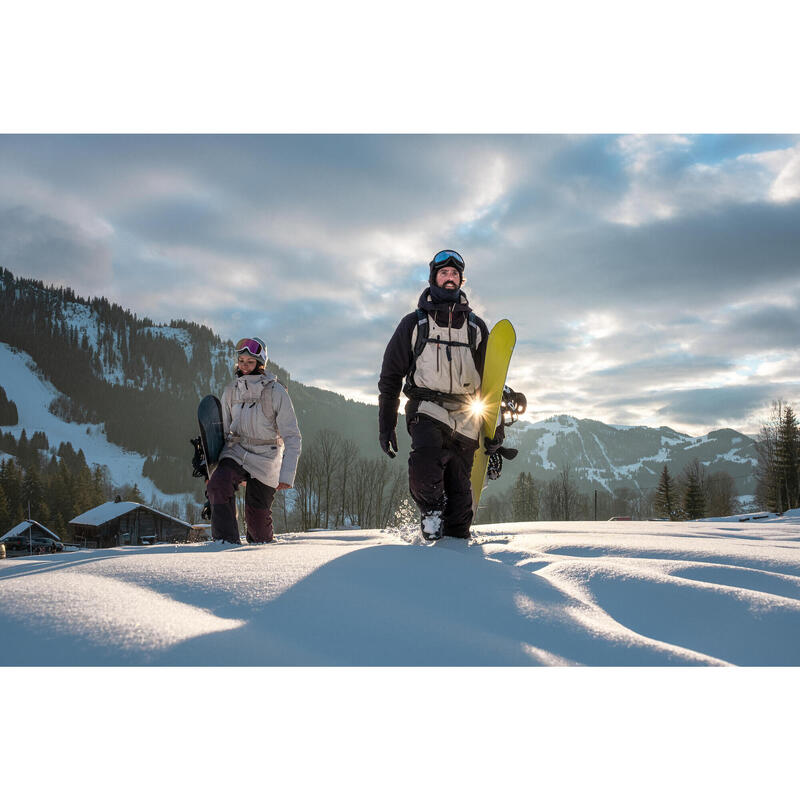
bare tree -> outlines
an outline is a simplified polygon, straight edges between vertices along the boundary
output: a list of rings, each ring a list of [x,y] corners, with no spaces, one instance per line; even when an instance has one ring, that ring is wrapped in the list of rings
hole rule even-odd
[[[353,466],[350,482],[346,498],[346,513],[353,523],[361,527],[366,527],[371,489],[370,475],[372,464],[370,460],[360,457]]]
[[[299,519],[301,530],[307,530],[313,527],[319,527],[315,523],[318,516],[318,495],[315,490],[318,467],[317,461],[318,457],[316,447],[312,443],[303,449],[302,455],[299,461],[295,477],[296,507],[299,513]]]
[[[735,482],[732,476],[724,471],[719,471],[708,476],[705,487],[707,500],[705,512],[706,516],[717,517],[730,516],[739,512],[739,505],[737,500]]]
[[[345,525],[346,521],[346,500],[348,489],[348,484],[358,457],[358,446],[354,441],[347,439],[342,444],[342,449],[341,466],[338,475],[337,487],[338,499],[338,506],[335,521],[335,526],[338,527]]]
[[[388,485],[389,489],[387,499],[381,520],[379,522],[379,527],[383,528],[387,527],[396,514],[397,510],[405,499],[410,496],[408,488],[407,475],[404,469],[392,468],[393,476],[390,480]]]
[[[556,520],[574,520],[579,512],[581,496],[571,475],[572,469],[571,465],[564,465],[558,475],[547,483],[542,494],[542,505],[547,519]],[[588,515],[588,499],[584,497],[584,504],[587,508],[581,509]]]
[[[551,479],[545,484],[541,494],[541,508],[543,512],[543,518],[549,520],[559,520],[561,511],[559,485],[557,479]]]
[[[273,507],[273,516],[276,532],[285,532],[290,529],[289,520],[289,508],[291,504],[291,499],[290,490],[282,490],[276,492]]]
[[[639,495],[635,495],[631,502],[631,515],[636,519],[646,519],[652,516],[654,512],[653,503],[653,494],[640,491]]]
[[[394,516],[403,499],[407,496],[406,479],[403,470],[393,466],[384,458],[369,459],[362,458],[355,461],[350,472],[345,502],[345,515],[354,523],[363,528],[378,527],[385,527]]]
[[[337,514],[334,508],[337,504],[333,501],[332,492],[335,485],[341,465],[343,452],[341,435],[325,428],[318,435],[314,444],[318,454],[318,464],[319,526],[322,527],[322,518],[324,514],[324,527],[329,528],[330,524],[331,513]]]
[[[565,465],[561,470],[557,479],[559,486],[560,498],[562,513],[561,519],[570,520],[575,518],[578,506],[579,494],[577,487],[571,476],[572,469],[571,465]]]
[[[612,506],[612,516],[633,516],[632,507],[634,500],[636,496],[634,490],[628,486],[620,486],[614,491]]]

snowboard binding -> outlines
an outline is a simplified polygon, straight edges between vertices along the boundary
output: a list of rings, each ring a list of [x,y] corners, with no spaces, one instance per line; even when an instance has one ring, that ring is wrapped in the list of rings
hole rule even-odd
[[[193,477],[203,478],[208,482],[208,471],[200,437],[190,439],[190,443],[194,446],[194,453],[192,459]],[[206,499],[201,511],[201,518],[207,521],[211,521],[211,511],[210,502],[207,498],[206,493]]]
[[[489,456],[487,471],[487,478],[494,481],[500,477],[502,470],[503,460],[513,460],[518,454],[518,449],[502,447],[505,435],[504,429],[518,421],[519,416],[525,413],[527,406],[526,396],[504,385],[500,409],[500,421],[496,429],[494,438],[484,440],[486,452]]]
[[[194,451],[192,459],[193,477],[201,477],[207,479],[208,477],[208,473],[205,458],[202,447],[201,439],[198,435],[198,438],[190,439],[190,443],[194,446]]]
[[[500,409],[501,413],[501,425],[506,426],[513,425],[518,419],[527,410],[527,402],[524,394],[513,390],[509,386],[504,386],[503,391]]]

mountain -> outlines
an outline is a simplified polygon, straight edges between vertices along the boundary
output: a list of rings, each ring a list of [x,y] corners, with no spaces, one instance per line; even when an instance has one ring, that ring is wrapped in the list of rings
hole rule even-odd
[[[518,458],[504,464],[503,474],[512,480],[522,471],[531,473],[535,479],[548,480],[564,467],[569,466],[575,479],[583,491],[596,489],[612,492],[623,486],[646,492],[656,487],[663,467],[667,464],[672,475],[676,476],[691,461],[698,459],[709,472],[726,471],[733,477],[740,495],[752,494],[756,488],[752,470],[756,463],[755,443],[753,439],[732,429],[720,429],[695,438],[666,427],[622,426],[608,425],[598,421],[558,415],[536,423],[521,423],[507,429],[507,444],[520,450]]]
[[[147,458],[141,469],[163,493],[194,492],[198,482],[191,477],[189,439],[196,435],[196,407],[202,395],[219,392],[232,377],[233,342],[223,340],[207,327],[181,319],[160,326],[102,298],[79,298],[71,289],[47,286],[40,281],[16,278],[7,270],[0,268],[0,342],[31,357],[33,371],[46,385],[36,398],[48,397],[48,411],[81,430],[97,426],[95,433],[123,450]],[[321,430],[328,427],[355,441],[361,455],[377,455],[377,408],[350,400],[338,394],[293,381],[288,371],[270,361],[268,366],[288,388],[307,443]],[[4,374],[0,381],[10,399],[14,397],[13,376]]]
[[[142,475],[139,485],[154,486],[163,493],[198,492],[198,480],[191,478],[189,439],[195,435],[195,410],[202,395],[219,392],[231,378],[233,342],[223,340],[208,327],[181,319],[161,326],[103,298],[82,299],[70,289],[47,286],[39,281],[17,278],[0,267],[0,343],[6,343],[0,386],[10,400],[47,406],[37,417],[52,446],[65,439],[95,454],[99,463],[110,464],[128,481]],[[644,491],[655,488],[664,463],[674,475],[696,457],[711,471],[724,470],[731,474],[741,495],[753,493],[754,440],[727,428],[695,438],[668,428],[626,427],[561,415],[535,423],[521,422],[507,430],[507,443],[521,451],[516,460],[505,462],[500,488],[505,491],[521,471],[531,472],[536,479],[547,481],[568,465],[582,492],[599,489],[611,492],[623,486]],[[289,372],[270,361],[269,368],[288,386],[308,449],[322,429],[332,429],[356,443],[360,455],[372,458],[381,455],[377,445],[377,414],[375,406],[349,400],[340,395],[292,380]],[[408,453],[409,441],[402,418],[397,428],[401,453]],[[30,374],[40,383],[22,392],[20,385]],[[16,430],[8,416],[3,416],[2,428]]]

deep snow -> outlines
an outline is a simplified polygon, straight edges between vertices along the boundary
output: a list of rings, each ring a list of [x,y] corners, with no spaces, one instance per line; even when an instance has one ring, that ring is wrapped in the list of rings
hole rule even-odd
[[[800,517],[762,522],[621,522],[523,523],[477,526],[472,542],[445,539],[429,547],[411,530],[287,533],[271,546],[231,548],[211,543],[88,550],[0,561],[0,632],[2,665],[150,665],[535,666],[800,665]]]

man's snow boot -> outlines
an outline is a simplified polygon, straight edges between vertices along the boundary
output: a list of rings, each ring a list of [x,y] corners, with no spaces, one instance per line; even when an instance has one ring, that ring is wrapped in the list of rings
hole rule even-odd
[[[423,538],[429,541],[435,541],[442,537],[442,510],[435,510],[422,514],[421,520],[421,529]]]

